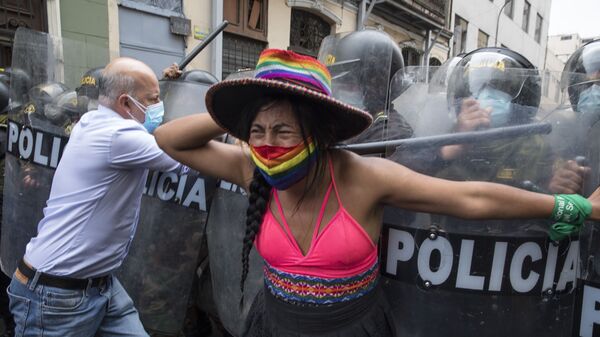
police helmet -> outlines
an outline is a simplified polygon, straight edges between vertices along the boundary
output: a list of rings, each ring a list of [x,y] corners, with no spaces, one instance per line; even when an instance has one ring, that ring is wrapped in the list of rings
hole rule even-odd
[[[6,81],[2,80],[2,76],[0,74],[0,114],[6,113],[9,107],[9,85]]]
[[[28,93],[31,87],[31,79],[29,75],[24,71],[20,69],[14,68],[4,68],[0,73],[0,81],[4,84],[10,89],[9,94],[10,94],[11,106],[15,107],[19,107],[23,105],[28,99]]]
[[[429,92],[441,92],[446,93],[450,77],[453,71],[459,62],[463,59],[466,54],[465,53],[461,53],[447,60],[440,66],[435,71],[430,77],[429,88]]]
[[[404,68],[404,64],[400,48],[388,34],[382,31],[373,29],[365,29],[349,33],[341,39],[335,49],[334,55],[327,55],[329,68],[333,79],[332,87],[334,96],[350,104],[357,105],[365,109],[374,115],[386,109],[386,104],[389,85],[394,74]],[[360,69],[361,78],[350,79],[365,92],[354,93],[350,90],[346,96],[339,90],[344,90],[344,79],[342,78],[349,68]],[[357,99],[363,102],[351,102]],[[339,77],[339,81],[335,81]]]
[[[198,69],[186,71],[176,80],[182,81],[193,82],[210,85],[214,84],[218,82],[218,80],[215,76],[208,72]]]
[[[97,67],[89,70],[83,75],[80,82],[80,86],[76,88],[77,99],[78,103],[78,108],[82,114],[90,110],[97,108],[97,103],[99,96],[99,83],[101,74],[104,67]]]
[[[60,94],[50,103],[45,105],[44,112],[44,116],[53,124],[57,126],[66,126],[78,120],[80,116],[80,111],[78,107],[78,97],[76,91],[67,91]]]
[[[28,95],[29,99],[28,103],[24,105],[22,112],[26,115],[32,114],[39,118],[45,118],[44,110],[47,105],[52,103],[57,97],[67,91],[69,90],[64,84],[56,82],[51,82],[49,83],[39,84],[30,89]]]
[[[537,70],[533,64],[523,56],[516,52],[506,48],[490,47],[484,47],[468,53],[457,63],[449,78],[447,97],[450,105],[457,108],[463,99],[472,97],[477,99],[485,88],[501,92],[508,97],[513,107],[508,123],[526,122],[531,120],[537,112],[541,97],[541,85]]]
[[[102,71],[105,67],[98,67],[89,70],[83,75],[80,82],[80,86],[76,88],[77,96],[84,96],[88,97],[92,99],[98,99],[99,95],[99,81]]]
[[[561,80],[561,86],[563,90],[567,89],[571,103],[574,109],[578,111],[578,106],[581,93],[590,87],[594,84],[600,84],[600,39],[596,39],[585,44],[575,51],[566,62]]]

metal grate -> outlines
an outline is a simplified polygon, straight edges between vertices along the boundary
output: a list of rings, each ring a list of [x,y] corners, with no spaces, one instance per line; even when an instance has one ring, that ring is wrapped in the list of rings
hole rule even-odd
[[[46,31],[45,12],[45,8],[42,0],[0,0],[0,67],[9,67],[11,63],[12,51],[12,45],[15,30],[19,27],[25,27],[30,29]]]
[[[151,6],[176,12],[181,13],[183,13],[183,9],[182,0],[129,0],[131,1],[145,4]]]
[[[223,33],[223,39],[222,78],[225,79],[230,74],[243,69],[254,69],[258,60],[260,54],[266,47],[266,43],[229,33]]]
[[[297,52],[315,57],[317,56],[322,40],[331,33],[331,26],[325,21],[316,15],[302,10],[292,9],[290,39],[290,49]]]

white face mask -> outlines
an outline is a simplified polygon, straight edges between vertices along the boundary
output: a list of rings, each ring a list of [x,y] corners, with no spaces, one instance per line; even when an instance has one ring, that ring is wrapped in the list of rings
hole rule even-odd
[[[147,129],[149,133],[153,133],[154,130],[162,123],[164,114],[164,105],[162,101],[148,106],[145,106],[138,101],[134,98],[129,95],[127,95],[134,103],[139,109],[143,111],[145,115],[145,119],[143,123],[135,118],[129,111],[127,112],[130,116],[141,124]]]

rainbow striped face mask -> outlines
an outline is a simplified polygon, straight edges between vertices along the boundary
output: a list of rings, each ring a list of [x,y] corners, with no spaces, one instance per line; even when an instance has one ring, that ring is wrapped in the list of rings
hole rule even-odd
[[[295,146],[289,147],[283,147],[266,145],[257,147],[250,145],[251,155],[253,161],[259,171],[270,185],[279,190],[284,190],[308,175],[310,167],[316,160],[317,151],[311,139],[308,139],[307,145],[303,142]]]

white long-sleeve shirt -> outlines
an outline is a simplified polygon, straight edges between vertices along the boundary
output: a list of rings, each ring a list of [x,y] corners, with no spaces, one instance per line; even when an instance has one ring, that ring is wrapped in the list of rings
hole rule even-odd
[[[25,260],[38,270],[51,274],[83,278],[106,275],[120,266],[127,253],[137,226],[142,193],[149,169],[163,171],[181,170],[186,168],[173,160],[158,147],[153,136],[146,131],[142,125],[134,120],[121,118],[115,111],[100,105],[98,110],[86,113],[74,128],[54,176],[50,196],[44,211],[44,217],[38,225],[38,233],[26,247]]]

